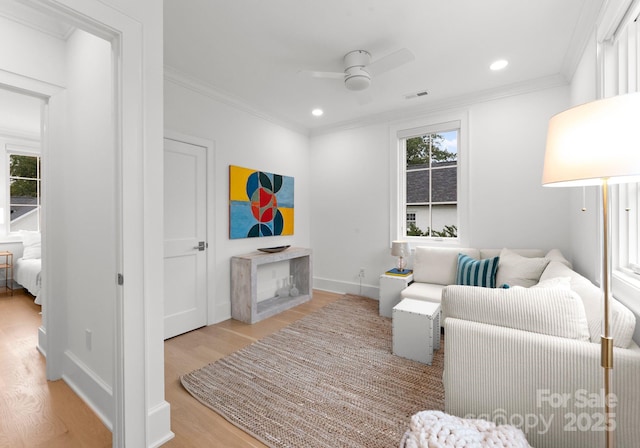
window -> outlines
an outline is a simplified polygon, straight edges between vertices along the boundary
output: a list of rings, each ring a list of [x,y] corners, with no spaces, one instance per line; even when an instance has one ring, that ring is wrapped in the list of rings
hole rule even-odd
[[[390,241],[401,239],[417,245],[422,244],[447,245],[455,246],[467,244],[468,233],[464,231],[468,226],[468,165],[466,157],[468,145],[468,112],[464,110],[450,110],[396,123],[390,126],[390,177],[391,181],[390,202]]]
[[[407,214],[413,214],[415,218],[411,223],[407,221],[406,236],[415,236],[447,238],[456,238],[458,225],[457,214],[457,153],[458,129],[426,134],[404,139],[405,153],[405,205]]]
[[[619,23],[610,24],[609,31],[602,29],[598,30],[601,38],[599,51],[602,76],[599,81],[601,96],[606,97],[633,92],[640,91],[640,67],[638,63],[638,51],[640,51],[640,25],[637,19],[640,9],[640,3],[635,1]],[[612,287],[617,298],[621,299],[625,294],[619,280],[630,281],[639,285],[640,277],[640,183],[611,185],[611,198],[612,250],[612,265],[614,272]]]
[[[635,274],[640,276],[640,243],[639,239],[640,225],[640,183],[633,183],[631,184],[625,184],[615,185],[612,194],[612,206],[613,210],[612,215],[613,226],[618,240],[614,251],[617,268],[627,272],[629,274]]]
[[[20,230],[40,230],[41,182],[41,178],[40,157],[33,155],[9,153],[9,220],[10,224],[9,229],[10,232],[16,232]]]

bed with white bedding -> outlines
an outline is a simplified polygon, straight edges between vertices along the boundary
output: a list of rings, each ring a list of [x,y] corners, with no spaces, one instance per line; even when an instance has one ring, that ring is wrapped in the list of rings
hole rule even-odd
[[[39,232],[35,231],[20,230],[20,234],[22,238],[23,248],[23,253],[21,257],[17,259],[14,265],[14,280],[29,291],[35,298],[35,303],[41,306],[40,290],[41,292],[41,236]]]
[[[19,258],[14,265],[14,271],[15,281],[28,290],[29,293],[35,296],[35,303],[41,305],[39,296],[41,288],[41,259],[29,259]]]

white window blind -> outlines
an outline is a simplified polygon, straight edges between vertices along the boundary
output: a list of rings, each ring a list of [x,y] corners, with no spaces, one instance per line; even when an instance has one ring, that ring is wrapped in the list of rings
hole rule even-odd
[[[602,75],[600,85],[603,98],[621,94],[640,91],[640,27],[638,23],[638,2],[634,2],[631,8],[610,39],[603,42],[600,46],[602,60],[601,71]],[[633,275],[640,275],[640,240],[638,236],[640,232],[640,183],[613,185],[611,201],[612,209],[613,258],[612,263],[614,269]]]

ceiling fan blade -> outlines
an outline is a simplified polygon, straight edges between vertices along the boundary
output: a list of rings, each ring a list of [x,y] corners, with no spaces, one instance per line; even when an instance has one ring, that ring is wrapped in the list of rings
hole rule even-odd
[[[327,72],[307,70],[301,70],[297,73],[317,78],[327,78],[340,79],[344,79],[346,73],[342,72]]]
[[[383,57],[369,64],[365,69],[372,75],[377,75],[394,69],[409,62],[413,61],[415,57],[411,51],[405,48],[402,49]]]

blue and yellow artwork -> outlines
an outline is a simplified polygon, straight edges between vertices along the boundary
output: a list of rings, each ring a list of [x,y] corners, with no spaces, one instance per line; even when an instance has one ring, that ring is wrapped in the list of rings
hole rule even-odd
[[[229,169],[230,201],[230,239],[286,235],[293,235],[294,225],[294,178],[231,165]]]

